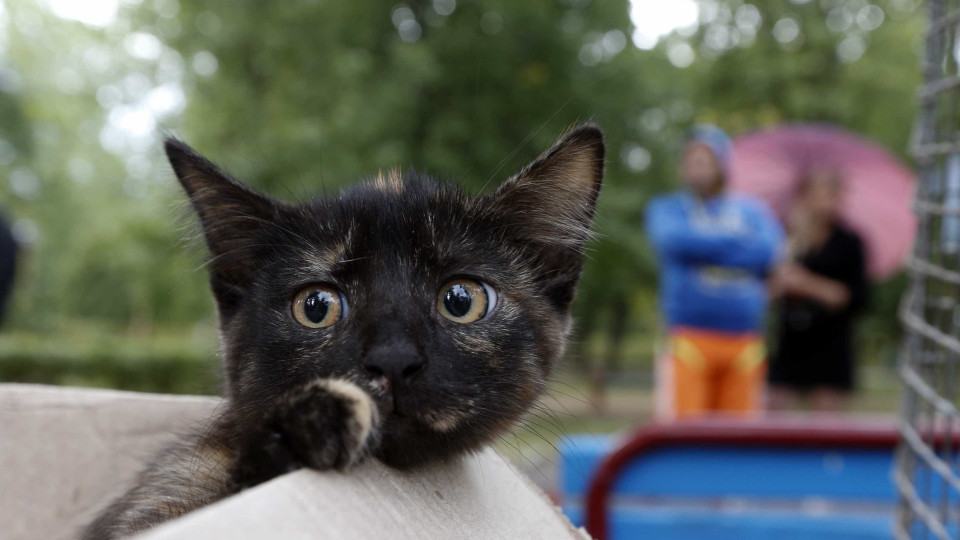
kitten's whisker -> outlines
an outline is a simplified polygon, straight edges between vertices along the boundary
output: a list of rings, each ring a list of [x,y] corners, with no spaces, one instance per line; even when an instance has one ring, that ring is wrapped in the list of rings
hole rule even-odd
[[[301,235],[271,220],[243,212],[232,210],[228,212],[224,212],[224,215],[228,213],[233,216],[238,218],[245,219],[274,227],[301,240],[305,245],[317,248],[310,241]]]
[[[583,458],[584,454],[575,440],[569,437],[570,432],[564,428],[558,426],[558,429],[565,435],[564,444],[568,446],[572,451],[571,453],[575,458],[579,464],[583,464]],[[579,417],[572,415],[571,416],[579,425],[579,429],[587,434],[592,434],[591,430],[586,425]],[[583,470],[581,468],[577,470]]]
[[[560,105],[554,113],[535,130],[527,135],[515,149],[498,163],[483,186],[480,191],[483,192],[501,169],[508,161],[516,156],[526,145],[530,140],[538,134],[573,100],[573,95]]]
[[[561,384],[565,386],[575,392],[576,392],[585,399],[589,400],[589,397],[580,390],[574,386],[566,382],[555,378],[549,377],[545,379],[549,382],[557,384]]]
[[[555,401],[560,407],[564,409],[565,412],[571,416],[578,416],[574,413],[560,400],[556,396],[552,394],[552,390],[549,389],[543,393],[543,397],[549,397]],[[592,404],[587,404],[592,407]]]
[[[507,441],[503,436],[498,434],[497,437],[499,439],[505,444],[513,448],[516,453],[533,467],[541,477],[548,481],[551,481],[551,478],[544,473],[539,467],[536,463],[535,463],[521,451],[519,447]],[[521,441],[521,439],[515,437],[517,441]],[[529,442],[525,444],[529,446]]]
[[[533,425],[541,429],[545,429],[551,434],[559,440],[566,433],[559,433],[550,428],[532,420],[529,418],[536,418],[539,420],[545,420],[534,412],[530,411],[527,417],[523,421]],[[562,432],[563,432],[563,428],[557,428]]]
[[[522,441],[534,452],[547,462],[555,466],[557,465],[555,461],[542,453],[533,445],[528,441],[521,439],[514,434],[518,441]],[[559,453],[559,451],[555,445],[545,438],[535,430],[523,425],[518,425],[516,426],[536,436],[545,442],[554,449],[555,452]]]
[[[557,415],[562,415],[574,419],[578,418],[578,415],[572,414],[568,412],[562,411],[558,411],[549,407],[545,402],[539,400],[530,407],[534,407],[552,416],[556,422],[560,423],[563,420]]]
[[[556,455],[559,455],[560,451],[554,442],[552,442],[535,429],[534,429],[525,423],[522,422],[514,425],[536,436],[542,440],[553,449]],[[556,464],[552,460],[548,458],[539,452],[536,452],[542,457],[552,464]],[[531,445],[535,452],[537,450]]]
[[[564,414],[569,417],[576,424],[577,429],[584,432],[590,432],[590,428],[585,423],[580,416],[566,413],[561,413],[550,408],[540,403],[533,405],[539,410],[548,414],[555,419],[555,424],[558,430],[560,430],[563,434],[567,435],[571,434],[569,430],[563,426],[560,419],[555,414]]]
[[[283,181],[279,181],[280,187],[289,195],[291,202],[298,203],[302,202],[301,200],[301,196],[299,196],[290,188],[288,183]],[[298,173],[297,178],[297,182],[300,184],[301,192],[305,193],[307,191],[305,186],[303,182],[303,175]]]
[[[542,407],[537,403],[531,405],[528,413],[536,416],[544,421],[549,423],[550,426],[560,430],[563,430],[562,424],[560,420],[552,414],[549,410]]]
[[[585,400],[567,393],[555,388],[549,388],[545,393],[546,395],[550,395],[554,392],[560,394],[580,403],[587,405],[596,409],[596,405],[588,399]]]
[[[211,257],[193,270],[198,271],[210,267],[215,263],[220,260],[236,253],[241,252],[246,249],[259,247],[270,248],[281,248],[296,249],[296,246],[285,244],[249,244],[223,252]]]
[[[343,260],[343,259],[337,261],[336,263],[339,264],[345,264],[358,261],[365,260],[372,258],[371,256],[365,256],[363,257],[358,257],[350,259]]]
[[[522,479],[521,473],[518,469],[518,465],[510,460],[506,457],[501,454],[500,451],[493,447],[494,453],[509,470],[513,471],[516,475]],[[503,439],[502,435],[496,435],[504,444],[510,444],[505,440]],[[513,449],[514,448],[518,455],[522,454],[514,445]],[[479,454],[475,454],[477,457],[479,463]],[[482,467],[482,461],[481,463],[481,469]]]

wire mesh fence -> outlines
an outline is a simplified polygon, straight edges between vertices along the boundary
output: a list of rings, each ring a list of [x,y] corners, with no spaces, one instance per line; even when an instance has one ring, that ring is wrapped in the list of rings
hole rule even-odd
[[[915,539],[960,539],[960,461],[957,442],[960,435],[960,417],[958,387],[960,370],[960,197],[960,0],[928,0],[929,24],[922,64],[924,83],[919,92],[920,110],[914,133],[913,151],[920,169],[920,179],[914,204],[919,226],[910,268],[912,283],[902,303],[901,318],[906,331],[902,354],[901,375],[905,389],[901,423],[902,442],[898,451],[898,463],[894,476],[900,496],[899,514],[896,521],[896,537]]]

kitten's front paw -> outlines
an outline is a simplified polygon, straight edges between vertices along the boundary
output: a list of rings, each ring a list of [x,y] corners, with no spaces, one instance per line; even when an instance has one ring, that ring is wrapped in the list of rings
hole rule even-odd
[[[298,463],[304,466],[319,470],[346,468],[358,462],[367,454],[376,438],[379,421],[377,409],[370,396],[355,384],[341,379],[319,379],[287,395],[279,407],[275,428]]]

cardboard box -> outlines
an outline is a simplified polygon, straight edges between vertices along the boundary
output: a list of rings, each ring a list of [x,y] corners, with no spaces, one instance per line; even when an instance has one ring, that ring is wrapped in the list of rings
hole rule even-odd
[[[372,460],[347,473],[302,471],[289,474],[192,513],[141,535],[145,539],[360,538],[541,538],[546,539],[585,538],[535,486],[489,447],[473,456],[411,472],[396,471]],[[152,453],[177,433],[189,430],[211,414],[219,402],[214,398],[173,396],[0,383],[0,539],[72,539],[106,502],[124,490]]]

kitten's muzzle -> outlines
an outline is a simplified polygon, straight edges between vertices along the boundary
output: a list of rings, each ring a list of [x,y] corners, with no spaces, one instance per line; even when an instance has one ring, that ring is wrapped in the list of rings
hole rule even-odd
[[[363,367],[373,378],[375,383],[379,384],[384,392],[390,392],[391,390],[395,393],[402,387],[406,386],[424,370],[425,363],[422,357],[416,352],[391,349],[382,349],[368,354],[364,360]]]

